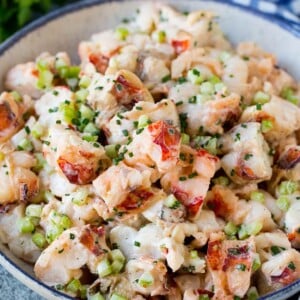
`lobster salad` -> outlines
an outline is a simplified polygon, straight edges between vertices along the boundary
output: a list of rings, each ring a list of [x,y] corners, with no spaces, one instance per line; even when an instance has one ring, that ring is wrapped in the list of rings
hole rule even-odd
[[[14,255],[33,265],[36,277],[44,283],[76,298],[94,300],[120,300],[167,299],[171,300],[244,299],[252,300],[290,284],[300,278],[300,86],[292,76],[278,65],[274,55],[265,51],[253,42],[243,42],[234,47],[220,30],[215,13],[207,11],[179,12],[166,5],[146,3],[115,28],[102,31],[79,43],[80,66],[72,64],[67,53],[43,53],[33,61],[14,66],[5,77],[5,88],[0,97],[0,239]]]

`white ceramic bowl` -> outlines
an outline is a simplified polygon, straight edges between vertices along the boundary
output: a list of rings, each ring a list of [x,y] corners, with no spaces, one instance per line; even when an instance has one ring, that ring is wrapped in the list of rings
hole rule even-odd
[[[2,87],[2,83],[7,70],[16,64],[34,59],[39,54],[44,51],[55,53],[59,51],[67,51],[74,61],[78,60],[77,53],[77,45],[81,40],[89,38],[91,34],[113,26],[120,22],[124,17],[129,16],[139,7],[142,1],[120,1],[110,2],[98,0],[78,2],[53,12],[26,27],[0,46],[0,91]],[[184,12],[199,9],[207,9],[216,12],[220,17],[220,23],[222,28],[231,41],[235,43],[246,40],[255,41],[266,50],[276,54],[279,59],[279,65],[285,68],[300,81],[300,33],[295,28],[279,19],[267,17],[250,9],[246,10],[237,5],[224,4],[223,1],[198,1],[194,0],[184,1],[169,0],[168,2]],[[19,280],[47,299],[72,299],[43,284],[34,278],[32,267],[13,256],[4,244],[0,244],[0,263]],[[260,299],[277,300],[283,299],[300,292],[300,280],[276,292],[263,297]]]

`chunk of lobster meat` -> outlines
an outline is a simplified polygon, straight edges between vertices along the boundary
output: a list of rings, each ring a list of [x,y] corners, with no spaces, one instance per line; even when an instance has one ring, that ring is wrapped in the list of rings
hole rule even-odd
[[[195,258],[192,258],[189,250],[185,244],[186,238],[194,238],[193,242],[188,246],[193,247],[202,247],[199,245],[203,244],[205,237],[199,230],[197,225],[193,223],[189,222],[181,222],[183,223],[176,224],[164,223],[164,234],[165,238],[161,240],[160,246],[165,257],[167,261],[168,266],[175,272],[181,268],[183,271],[188,269],[192,273],[205,273],[205,262],[204,258],[200,256]]]
[[[300,278],[300,255],[298,251],[294,249],[289,249],[284,251],[283,251],[278,254],[273,256],[267,261],[262,264],[258,285],[259,291],[263,294],[270,291],[277,290],[285,286],[290,284]]]
[[[83,64],[84,63],[91,61],[91,56],[98,57],[102,56],[108,58],[108,59],[122,47],[128,43],[119,39],[113,30],[106,30],[92,35],[89,41],[83,41],[79,43],[78,52],[81,60]],[[98,71],[99,72],[101,71],[101,67]]]
[[[145,257],[142,257],[138,259],[129,260],[127,264],[125,269],[132,286],[133,290],[143,295],[149,295],[153,296],[157,295],[161,295],[165,290],[166,277],[167,269],[164,263],[160,261],[157,261],[153,259]],[[139,280],[141,281],[143,275],[152,278],[152,285],[146,284],[139,284]]]
[[[226,65],[224,68],[222,78],[223,81],[230,91],[236,93],[240,95],[243,95],[248,87],[248,67],[246,62],[242,59],[237,56],[232,56],[226,61]]]
[[[30,233],[24,234],[20,233],[17,223],[17,219],[18,220],[24,217],[25,213],[25,207],[23,203],[19,205],[11,208],[5,213],[0,213],[0,240],[5,244],[7,244],[10,250],[15,256],[24,260],[30,263],[34,263],[38,258],[41,252],[39,248],[32,242],[32,236]]]
[[[186,208],[178,202],[179,203],[175,202],[175,205],[170,208],[165,204],[166,200],[167,199],[168,199],[166,194],[162,194],[162,199],[159,201],[155,203],[147,209],[143,211],[143,216],[148,220],[151,222],[155,223],[159,223],[160,221],[164,221],[170,223],[179,223],[184,222],[184,221],[186,217]]]
[[[87,101],[90,106],[100,112],[97,121],[98,125],[101,126],[107,123],[119,109],[123,105],[125,108],[130,109],[139,101],[153,102],[153,99],[150,93],[136,75],[127,70],[119,70],[116,74],[103,76],[97,73],[93,75],[91,83],[87,89],[89,93],[87,97]]]
[[[206,201],[206,205],[214,212],[217,217],[221,217],[225,219],[226,220],[231,220],[237,210],[239,198],[236,196],[232,190],[228,188],[221,185],[215,185],[207,194],[207,196],[205,200]]]
[[[141,101],[146,101],[153,102],[153,99],[149,91],[145,87],[141,81],[136,75],[129,71],[125,70],[120,70],[116,75],[114,84],[113,88],[111,92],[114,96],[119,104],[123,105],[126,107],[132,107],[134,103]]]
[[[7,89],[12,90],[19,92],[22,96],[27,95],[33,98],[33,99],[37,99],[41,97],[43,93],[43,91],[37,88],[38,78],[38,71],[35,62],[29,62],[24,64],[19,64],[15,66],[7,73],[5,81],[5,85]]]
[[[211,233],[218,232],[223,230],[225,226],[225,222],[220,218],[218,218],[216,214],[212,211],[210,210],[202,209],[198,217],[194,220],[193,221],[198,227],[199,231],[204,234],[205,238],[202,238],[192,242],[193,245],[200,247],[204,246],[206,243],[211,234]]]
[[[162,120],[167,122],[171,124],[176,127],[179,127],[179,120],[175,104],[170,100],[166,99],[161,101],[157,103],[147,102],[142,101],[137,103],[132,109],[132,110],[117,114],[109,121],[107,125],[104,125],[104,130],[109,144],[121,144],[127,141],[128,136],[124,136],[124,129],[131,135],[133,131],[137,127],[136,124],[141,116],[146,117],[146,122],[148,118],[148,123],[155,122]]]
[[[215,289],[214,288],[215,297],[218,299],[225,299],[226,297],[235,295],[241,297],[245,295],[250,285],[252,264],[256,256],[255,245],[253,238],[241,241],[235,240],[224,240],[224,235],[220,234],[212,234],[208,243],[207,260],[208,267],[212,276]]]
[[[142,70],[140,70],[140,76],[143,81],[148,88],[152,88],[156,85],[161,83],[163,78],[164,78],[170,74],[170,71],[166,64],[166,62],[162,59],[158,58],[154,56],[148,56],[143,59],[142,67],[143,66]]]
[[[204,286],[204,278],[198,275],[186,274],[182,274],[184,275],[178,275],[174,277],[174,280],[177,285],[183,295],[186,290],[199,290],[203,288]],[[197,299],[200,297],[196,298]]]
[[[273,258],[271,257],[283,251],[291,248],[291,243],[288,238],[286,234],[282,231],[280,230],[274,230],[276,231],[269,232],[265,232],[261,233],[256,236],[255,237],[255,242],[258,253],[259,253],[261,262],[264,262],[269,260]]]
[[[12,93],[4,92],[0,96],[0,143],[7,141],[10,138],[19,130],[24,123],[23,115],[28,109],[30,100],[26,96],[23,102],[17,102]]]
[[[0,204],[3,205],[15,202],[26,202],[33,198],[37,194],[39,190],[39,180],[35,173],[30,170],[36,163],[36,161],[32,155],[24,151],[17,151],[13,152],[9,152],[4,154],[5,156],[4,160],[0,162]]]
[[[272,159],[269,154],[269,146],[265,141],[260,129],[260,123],[251,122],[249,123],[244,123],[236,126],[221,138],[220,143],[223,145],[221,150],[227,153],[221,160],[222,166],[228,177],[237,184],[243,184],[251,182],[255,182],[256,183],[270,179],[272,174],[272,169],[271,167]]]
[[[133,137],[133,141],[126,147],[127,151],[125,155],[125,160],[127,164],[135,166],[135,165],[142,164],[149,166],[155,166],[160,173],[164,173],[173,168],[177,163],[179,157],[180,145],[180,134],[177,128],[165,121],[157,121],[144,128],[138,129]]]
[[[206,290],[207,289],[188,289],[183,292],[183,300],[197,300],[202,298],[200,297],[205,297],[204,299],[208,297],[208,299],[213,299],[214,293],[214,292]]]
[[[153,172],[151,168],[143,168],[139,169],[126,166],[124,163],[120,163],[116,166],[111,166],[97,178],[93,182],[95,193],[103,199],[109,211],[111,212],[115,210],[126,213],[132,213],[146,209],[150,205],[159,200],[163,197],[163,192],[157,189],[151,188]],[[114,181],[110,180],[115,177]]]
[[[122,224],[115,227],[111,230],[110,235],[110,239],[111,243],[117,244],[124,254],[128,260],[136,258],[149,257],[162,260],[164,257],[161,247],[163,236],[163,230],[157,225],[150,223],[137,230],[131,227]],[[147,236],[147,239],[144,237]]]
[[[135,168],[129,167],[122,162],[117,165],[113,165],[100,175],[93,181],[93,185],[95,190],[96,195],[100,196],[105,202],[111,211],[117,206],[122,204],[128,197],[130,193],[135,191],[138,195],[138,188],[141,194],[143,190],[145,191],[150,188],[152,183],[151,178],[152,173],[150,169],[139,170]],[[114,180],[112,181],[112,177]]]
[[[231,94],[225,97],[220,96],[222,95],[217,94],[211,101],[206,101],[203,103],[191,103],[190,99],[186,98],[185,99],[182,104],[177,107],[178,112],[182,119],[183,117],[187,124],[187,132],[192,135],[196,135],[202,131],[207,132],[213,134],[223,134],[224,132],[223,126],[227,124],[232,124],[237,121],[240,115],[241,110],[239,105],[240,103],[240,96],[236,94]]]
[[[44,250],[38,259],[34,267],[34,272],[38,279],[50,286],[61,284],[66,285],[72,278],[80,278],[82,274],[81,268],[86,265],[92,273],[97,273],[97,264],[109,249],[108,248],[105,241],[105,230],[103,226],[98,228],[87,225],[82,227],[75,227],[65,231],[52,243]]]
[[[196,65],[203,65],[209,68],[214,75],[220,76],[222,73],[222,67],[220,61],[216,58],[210,56],[204,48],[196,48],[189,50],[182,53],[175,59],[172,61],[171,70],[171,75],[174,80],[184,75],[184,73],[191,69]]]
[[[84,140],[74,131],[60,125],[51,126],[47,139],[48,143],[43,145],[43,153],[49,165],[54,167],[59,171],[63,173],[70,183],[82,185],[90,183],[94,179],[95,179],[100,169],[101,172],[101,163],[103,163],[107,160],[104,149],[101,145],[97,144],[96,146]]]
[[[218,185],[215,185],[209,193],[206,199],[207,206],[214,211],[216,215],[223,218],[228,221],[231,221],[238,225],[243,224],[248,224],[257,223],[261,224],[263,230],[271,230],[277,227],[273,220],[270,212],[265,205],[255,201],[248,201],[240,200],[229,188]]]
[[[49,127],[56,124],[57,121],[59,120],[61,124],[68,125],[68,124],[65,120],[63,111],[60,108],[61,105],[67,102],[70,103],[75,104],[75,95],[68,87],[62,86],[58,86],[52,90],[44,93],[44,95],[34,103],[36,113],[39,117],[39,123],[45,127]]]
[[[298,164],[300,161],[300,146],[287,146],[280,154],[278,160],[277,158],[276,164],[277,168],[281,170],[289,171],[289,179],[295,180],[299,180],[296,178],[300,178],[297,175]]]
[[[197,217],[197,215],[200,211],[204,201],[204,199],[208,190],[211,179],[219,167],[219,160],[217,157],[210,154],[206,151],[202,149],[198,150],[193,149],[188,146],[182,146],[181,152],[181,156],[187,158],[168,172],[161,178],[161,183],[164,190],[174,194],[174,195],[186,208],[190,217]]]
[[[264,133],[264,135],[269,142],[274,142],[279,140],[284,139],[300,128],[300,108],[291,103],[276,96],[272,96],[271,100],[267,103],[262,106],[261,110],[257,110],[255,106],[251,106],[246,108],[243,113],[241,117],[241,122],[262,122],[263,120],[267,120],[271,121],[273,126],[268,132]]]
[[[286,231],[291,242],[293,246],[293,247],[300,248],[300,222],[299,218],[300,208],[300,204],[297,200],[293,203],[292,203],[285,215],[284,217],[285,231]]]

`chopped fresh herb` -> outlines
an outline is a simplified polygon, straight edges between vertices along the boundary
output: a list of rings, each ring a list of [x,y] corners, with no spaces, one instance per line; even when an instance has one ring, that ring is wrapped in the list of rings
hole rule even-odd
[[[296,270],[296,266],[295,266],[294,262],[291,261],[288,265],[288,268],[294,271]]]
[[[134,241],[134,246],[139,247],[141,246],[141,243],[137,241]]]
[[[183,103],[183,101],[179,101],[178,103],[177,101],[175,105],[178,106],[182,105]]]
[[[125,130],[122,130],[123,135],[127,137],[129,134],[128,130],[127,129],[123,129]]]
[[[244,160],[249,160],[252,156],[253,158],[253,154],[249,153],[247,153],[246,155],[245,153]]]
[[[179,181],[183,181],[187,180],[187,177],[185,176],[180,176],[179,179]]]
[[[237,264],[236,267],[237,270],[244,271],[246,270],[246,265],[244,264]]]
[[[75,239],[75,234],[71,233],[70,234],[70,239],[73,240]]]
[[[182,84],[188,81],[187,80],[185,77],[179,77],[177,81],[179,84]]]
[[[171,75],[169,74],[165,76],[161,79],[162,83],[165,83],[171,80]]]
[[[258,103],[256,105],[256,109],[259,110],[263,109],[262,108],[262,104]]]
[[[239,141],[241,136],[240,133],[236,133],[234,141]]]
[[[57,112],[59,108],[57,107],[52,108],[48,109],[48,111],[49,113],[53,113]]]
[[[139,106],[136,106],[135,109],[138,110],[142,110],[143,108]]]
[[[190,174],[189,173],[188,178],[190,178],[190,179],[195,177],[199,174],[196,172],[194,172]]]
[[[144,128],[140,128],[136,130],[136,134],[138,135],[143,132]]]

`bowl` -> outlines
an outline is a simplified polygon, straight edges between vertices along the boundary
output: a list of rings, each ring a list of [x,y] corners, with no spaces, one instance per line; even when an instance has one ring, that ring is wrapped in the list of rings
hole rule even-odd
[[[14,65],[34,59],[37,55],[44,51],[55,53],[59,51],[65,51],[69,53],[74,62],[78,61],[77,52],[77,46],[80,41],[89,38],[91,34],[113,26],[137,9],[141,3],[140,1],[109,1],[94,0],[75,3],[53,12],[32,23],[14,35],[0,46],[0,87],[2,91],[5,74]],[[299,81],[300,77],[300,31],[292,24],[285,22],[281,19],[264,15],[249,8],[247,9],[237,4],[227,4],[222,1],[198,1],[194,0],[184,1],[169,0],[165,1],[183,11],[187,11],[199,9],[206,9],[214,11],[220,16],[219,21],[224,32],[234,44],[246,40],[254,41],[267,50],[277,55],[280,66],[286,69]],[[0,242],[0,262],[12,275],[36,292],[48,299],[71,299],[70,297],[43,284],[35,278],[31,266],[17,258],[11,253],[7,247]],[[260,299],[281,300],[300,292],[300,279],[285,288],[264,296]]]

